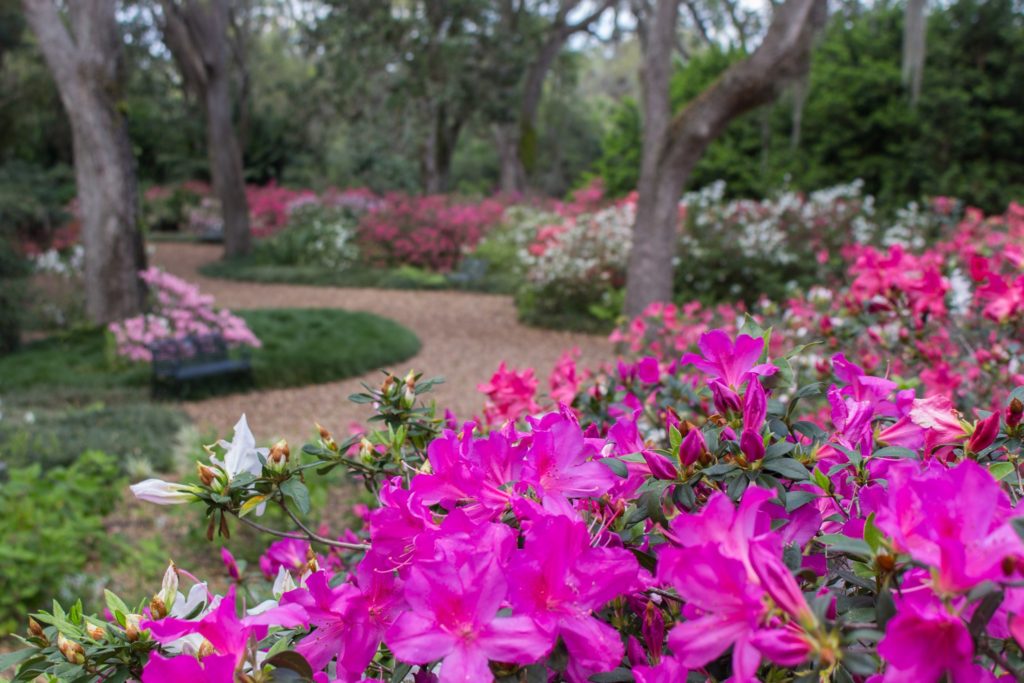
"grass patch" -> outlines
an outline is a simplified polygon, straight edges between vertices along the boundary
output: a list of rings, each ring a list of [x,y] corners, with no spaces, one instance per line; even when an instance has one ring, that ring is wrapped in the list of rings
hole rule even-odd
[[[490,267],[480,275],[474,274],[469,277],[460,277],[460,273],[446,275],[410,266],[391,268],[372,268],[359,265],[343,269],[332,269],[327,267],[268,263],[257,255],[226,261],[214,261],[200,266],[200,272],[209,277],[274,284],[296,284],[317,286],[356,287],[409,290],[460,290],[501,294],[512,293],[517,285],[517,279],[504,272],[496,272]]]
[[[414,333],[395,322],[367,313],[328,309],[268,309],[237,312],[263,342],[263,348],[255,350],[252,355],[256,388],[278,388],[339,380],[407,359],[419,350],[420,343]],[[149,386],[150,368],[148,364],[129,364],[113,358],[103,330],[82,330],[26,345],[22,350],[0,358],[0,395],[27,391],[43,394],[50,390],[87,397],[92,392]]]

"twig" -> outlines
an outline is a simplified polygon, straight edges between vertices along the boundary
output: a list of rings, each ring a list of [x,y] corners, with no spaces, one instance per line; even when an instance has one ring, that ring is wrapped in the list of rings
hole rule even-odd
[[[648,588],[646,592],[658,595],[667,599],[675,601],[681,604],[685,602],[682,598],[678,596],[663,590],[655,588]]]
[[[1024,681],[1024,673],[1014,668],[1006,658],[1001,654],[997,652],[986,642],[981,638],[980,648],[982,653],[986,655],[1007,672],[1013,676],[1018,682]]]
[[[306,540],[318,542],[329,546],[357,550],[369,550],[370,546],[365,544],[357,544],[323,538],[315,534],[308,533],[286,532],[270,528],[253,521],[245,517],[241,517],[235,512],[230,513],[237,519],[248,526],[264,533],[283,538]]]
[[[305,525],[284,502],[283,500],[278,501],[280,506],[304,533],[312,540],[335,547],[357,550],[369,550],[370,546],[366,544],[356,543],[352,543],[330,539],[322,536],[314,532]]]

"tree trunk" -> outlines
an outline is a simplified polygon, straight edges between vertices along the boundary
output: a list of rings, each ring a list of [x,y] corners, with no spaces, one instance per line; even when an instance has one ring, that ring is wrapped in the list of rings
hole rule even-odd
[[[927,0],[907,0],[904,19],[903,49],[902,64],[902,77],[904,85],[909,88],[911,104],[915,106],[920,96],[923,79],[923,72],[925,61],[926,39],[927,26],[926,19],[926,12]]]
[[[644,90],[645,112],[643,149],[637,213],[632,250],[627,274],[626,315],[637,316],[652,302],[671,300],[678,214],[676,204],[693,169],[708,146],[735,117],[773,100],[781,86],[807,69],[813,35],[827,17],[827,0],[787,0],[775,9],[771,24],[761,44],[750,57],[731,66],[718,80],[669,121],[668,84],[674,40],[676,0],[658,0],[657,13],[646,41],[644,61]]]
[[[214,190],[220,201],[223,221],[225,257],[230,258],[245,255],[251,250],[251,233],[241,154],[232,117],[232,104],[229,84],[226,77],[210,78],[205,94],[205,103],[207,123],[207,144],[209,161]]]
[[[243,169],[242,153],[234,121],[230,79],[230,28],[228,0],[161,0],[164,17],[162,28],[165,42],[181,71],[185,82],[204,107],[210,173],[215,193],[220,201],[224,231],[225,257],[230,258],[245,255],[251,250],[251,235]]]
[[[522,195],[526,186],[525,170],[520,159],[520,127],[518,123],[512,123],[502,123],[494,125],[494,132],[500,165],[500,191],[504,194],[514,196]]]
[[[133,156],[126,124],[117,107],[120,49],[114,0],[81,0],[73,4],[70,11],[71,35],[52,0],[24,0],[25,13],[55,80],[71,124],[79,211],[82,224],[81,238],[84,250],[84,281],[87,313],[93,322],[103,324],[135,315],[142,311],[146,292],[137,272],[145,268],[145,254],[138,224],[138,190]]]

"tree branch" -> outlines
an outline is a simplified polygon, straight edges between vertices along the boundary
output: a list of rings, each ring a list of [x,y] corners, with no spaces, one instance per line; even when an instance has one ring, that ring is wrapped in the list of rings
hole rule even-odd
[[[324,538],[310,531],[299,523],[300,527],[304,529],[304,533],[286,532],[270,528],[239,515],[234,512],[230,512],[234,517],[243,523],[260,532],[283,538],[314,541],[328,546],[346,549],[366,551],[370,549],[370,545],[351,543]],[[289,509],[282,502],[282,506],[292,519],[296,519]]]

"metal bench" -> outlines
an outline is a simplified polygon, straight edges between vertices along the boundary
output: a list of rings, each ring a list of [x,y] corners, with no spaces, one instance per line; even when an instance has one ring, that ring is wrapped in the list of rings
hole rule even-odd
[[[466,288],[476,285],[484,279],[488,272],[489,264],[485,259],[479,258],[469,257],[462,260],[458,269],[447,276],[450,283]]]
[[[152,356],[152,391],[154,396],[158,395],[163,387],[172,386],[181,387],[196,380],[220,376],[242,376],[251,381],[252,368],[249,350],[243,346],[236,357],[232,357],[223,336],[219,334],[207,334],[160,340],[149,346]]]

